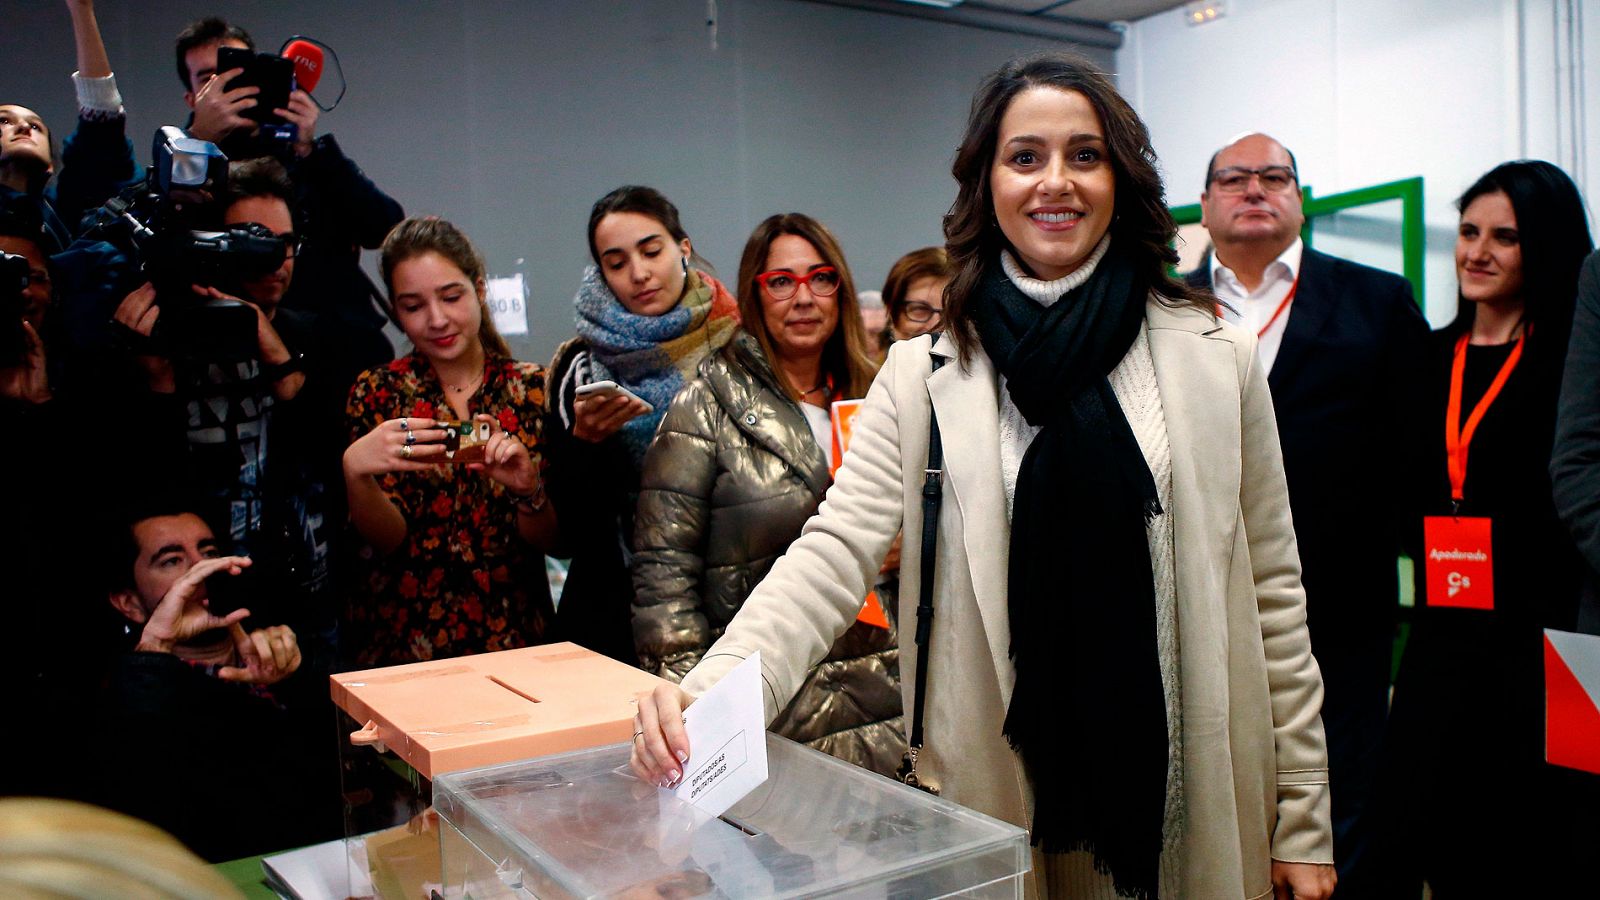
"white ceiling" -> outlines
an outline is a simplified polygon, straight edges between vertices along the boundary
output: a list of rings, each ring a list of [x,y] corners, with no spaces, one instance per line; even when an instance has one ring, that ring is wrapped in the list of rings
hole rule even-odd
[[[977,8],[987,8],[1028,15],[1103,23],[1115,21],[1134,21],[1184,5],[1184,0],[980,0],[973,0],[962,5]]]

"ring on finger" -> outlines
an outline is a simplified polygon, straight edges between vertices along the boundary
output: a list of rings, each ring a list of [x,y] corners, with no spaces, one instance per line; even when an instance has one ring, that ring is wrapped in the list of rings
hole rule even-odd
[[[398,421],[399,427],[402,431],[409,431],[409,427],[407,418],[403,417]]]
[[[634,732],[633,739],[637,739],[643,735],[645,731],[642,730]]]
[[[406,445],[412,445],[416,443],[416,433],[408,430],[405,433],[405,437],[404,441]]]
[[[400,447],[400,453],[402,458],[408,460],[412,458],[412,447],[409,443]]]

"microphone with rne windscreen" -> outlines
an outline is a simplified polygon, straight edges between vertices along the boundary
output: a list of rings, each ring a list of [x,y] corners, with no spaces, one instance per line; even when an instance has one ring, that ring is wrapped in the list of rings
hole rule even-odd
[[[287,40],[279,52],[280,56],[292,62],[296,86],[305,91],[322,111],[330,112],[341,102],[347,87],[336,51],[329,45],[312,37],[296,33]],[[334,95],[330,104],[326,103],[314,93],[320,84],[324,89],[324,93]]]
[[[290,42],[282,52],[282,56],[293,61],[297,86],[311,94],[321,78],[324,61],[324,54],[321,48],[303,39],[298,39]]]

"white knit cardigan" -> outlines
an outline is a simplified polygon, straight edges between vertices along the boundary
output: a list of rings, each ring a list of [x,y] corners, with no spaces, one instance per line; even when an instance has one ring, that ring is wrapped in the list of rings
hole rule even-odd
[[[1147,529],[1155,598],[1158,653],[1166,711],[1169,752],[1163,834],[1164,840],[1160,896],[1181,897],[1175,853],[1183,822],[1183,774],[1181,699],[1172,515],[1154,516]],[[1107,377],[1155,481],[1162,509],[1170,512],[1172,501],[1171,452],[1147,332],[1141,327],[1126,355]],[[1097,900],[1118,898],[1109,876],[1096,872],[1089,854],[1078,852],[1046,860],[1046,875],[1052,896]],[[1009,520],[1022,458],[1040,429],[1028,423],[1011,399],[1004,375],[1000,379],[1000,451]],[[1008,279],[1027,296],[1046,308],[1088,280],[1110,245],[1108,234],[1081,267],[1059,279],[1046,281],[1026,276],[1010,254],[1002,251],[1001,262]],[[1068,740],[1117,740],[1116,735],[1084,736]]]

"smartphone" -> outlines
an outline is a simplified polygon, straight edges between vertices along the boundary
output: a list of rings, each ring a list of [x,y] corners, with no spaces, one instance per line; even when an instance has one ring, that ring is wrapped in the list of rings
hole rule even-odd
[[[265,126],[279,127],[284,126],[291,127],[272,110],[287,107],[289,96],[294,86],[294,64],[292,60],[266,53],[257,54],[247,49],[223,46],[218,48],[217,72],[223,72],[238,68],[244,71],[225,85],[229,89],[254,86],[260,88],[255,106],[244,110],[241,114]]]
[[[575,396],[580,397],[604,397],[621,396],[636,400],[644,404],[646,413],[653,411],[653,406],[627,389],[609,380],[604,380],[580,385],[575,388]]]
[[[251,576],[252,570],[247,568],[234,575],[225,570],[212,575],[206,579],[207,600],[206,605],[209,612],[218,617],[224,617],[240,608],[249,608],[253,615],[260,611],[255,603],[260,593],[257,578]]]
[[[439,422],[436,427],[444,429],[445,435],[443,442],[446,459],[452,463],[468,463],[481,462],[485,459],[486,446],[492,434],[492,424],[486,421],[457,422]]]

